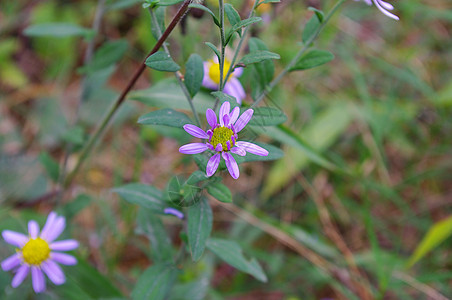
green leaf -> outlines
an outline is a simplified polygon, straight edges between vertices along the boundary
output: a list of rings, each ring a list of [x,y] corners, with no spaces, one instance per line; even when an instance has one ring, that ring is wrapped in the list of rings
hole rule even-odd
[[[76,24],[66,23],[46,23],[42,24],[38,24],[32,25],[28,27],[24,30],[24,34],[28,36],[32,36],[37,37],[44,36],[60,38],[72,36],[83,36],[88,37],[92,35],[93,31],[89,29],[84,28]]]
[[[218,183],[213,183],[208,185],[207,188],[207,192],[219,201],[222,202],[227,203],[231,203],[232,201],[232,194],[228,187],[225,185],[221,183],[217,182]]]
[[[410,258],[407,265],[410,267],[412,266],[422,258],[429,252],[440,244],[445,240],[452,235],[452,216],[450,216],[443,220],[436,223],[430,228],[425,236],[416,248],[414,252]]]
[[[166,196],[169,201],[175,205],[183,207],[191,206],[199,202],[202,190],[201,188],[196,185],[186,181],[183,177],[179,176],[173,176],[168,182],[166,189]]]
[[[157,263],[148,268],[140,277],[132,292],[132,299],[137,300],[163,300],[166,296],[170,290],[172,285],[173,285],[177,270],[174,265],[167,264],[163,263]]]
[[[41,163],[44,167],[47,173],[52,180],[52,181],[57,182],[59,177],[59,164],[46,152],[42,152],[39,156],[38,158]]]
[[[194,185],[202,181],[208,180],[210,178],[203,172],[198,170],[194,172],[193,172],[188,179],[187,178],[186,184]]]
[[[227,3],[224,6],[225,12],[230,23],[233,26],[240,22],[241,20],[240,16],[238,13],[231,4]]]
[[[294,67],[293,67],[288,71],[304,70],[313,68],[322,65],[331,61],[334,59],[334,55],[331,52],[322,50],[313,50],[302,56],[299,60]]]
[[[221,103],[228,102],[230,102],[231,106],[231,109],[237,106],[239,106],[235,97],[232,96],[220,91],[214,91],[216,92],[211,92],[211,95],[220,100]]]
[[[287,121],[287,117],[284,113],[284,112],[278,109],[269,107],[259,107],[254,109],[253,118],[249,121],[248,125],[251,126],[273,126],[281,124],[286,122]]]
[[[133,204],[136,204],[145,208],[152,210],[153,212],[162,213],[165,206],[162,200],[163,196],[161,191],[154,187],[138,183],[133,183],[112,189],[112,191],[119,194],[123,198],[127,201]]]
[[[209,42],[205,42],[205,43],[215,54],[219,60],[221,59],[221,55],[219,51],[216,47],[216,46]]]
[[[250,53],[242,57],[242,58],[239,63],[239,64],[248,65],[258,63],[266,60],[275,59],[280,59],[280,55],[269,51],[263,50],[258,50],[256,51],[250,52]]]
[[[92,60],[89,64],[79,69],[83,72],[87,72],[91,73],[111,66],[118,62],[122,58],[126,52],[129,46],[128,42],[125,40],[117,40],[115,41],[111,41],[104,44],[96,51]]]
[[[158,3],[159,6],[169,6],[177,4],[182,2],[185,0],[160,0]]]
[[[252,94],[253,98],[260,94],[265,88],[269,82],[273,79],[275,69],[273,60],[265,60],[258,63],[252,65],[253,76],[256,80],[251,81]],[[263,51],[268,51],[266,44],[261,40],[257,38],[251,38],[249,42],[249,46],[250,52]]]
[[[259,264],[255,259],[247,260],[243,255],[241,247],[235,242],[221,239],[214,238],[210,238],[207,243],[207,248],[227,263],[241,271],[242,271],[251,275],[257,279],[263,282],[267,282],[267,278],[264,272]]]
[[[211,234],[213,217],[211,208],[206,198],[202,197],[200,201],[188,209],[188,221],[187,228],[188,240],[191,253],[193,261],[198,261],[201,257],[204,251],[207,240]]]
[[[169,108],[178,109],[191,110],[190,106],[179,84],[173,79],[162,80],[154,85],[150,88],[136,91],[130,93],[129,99],[139,101],[149,106],[154,107]],[[210,95],[203,92],[198,92],[196,96],[193,99],[193,103],[195,107],[196,111],[203,112],[212,107],[212,102],[214,99]]]
[[[176,63],[173,60],[168,54],[162,51],[158,51],[147,58],[145,64],[149,67],[156,70],[160,71],[173,72],[180,70],[180,66]]]
[[[149,239],[151,248],[151,257],[155,260],[161,262],[173,262],[173,250],[171,242],[164,226],[162,222],[158,216],[152,213],[152,211],[148,209],[138,209],[137,223],[143,233]]]
[[[309,41],[315,34],[317,34],[319,28],[321,24],[316,14],[314,14],[306,24],[302,34],[302,41],[305,43]]]
[[[280,0],[265,0],[261,1],[258,5],[269,3],[280,3]]]
[[[232,26],[231,30],[226,34],[226,44],[228,44],[228,43],[235,32],[237,32],[243,28],[249,26],[262,20],[262,18],[258,17],[253,17],[246,19],[239,22]]]
[[[204,75],[204,71],[203,62],[202,58],[197,54],[192,54],[189,58],[186,64],[185,80],[184,81],[186,87],[189,92],[192,98],[201,88]]]
[[[193,3],[188,6],[191,8],[196,8],[204,11],[208,13],[212,16],[214,23],[219,27],[221,27],[220,23],[218,19],[214,13],[208,8],[205,6],[201,4],[195,4]]]
[[[308,10],[313,11],[314,11],[320,23],[322,23],[324,19],[324,15],[323,11],[317,9],[313,7],[309,7]]]
[[[144,125],[162,125],[180,128],[187,124],[191,124],[192,122],[190,118],[186,114],[168,108],[154,111],[146,114],[142,116],[140,116],[137,122]]]

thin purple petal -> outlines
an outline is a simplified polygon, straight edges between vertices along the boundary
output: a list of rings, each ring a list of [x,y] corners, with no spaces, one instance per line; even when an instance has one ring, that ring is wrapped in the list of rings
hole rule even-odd
[[[218,143],[216,147],[215,146],[215,151],[219,152],[223,151],[223,148],[221,143]]]
[[[8,230],[3,230],[2,233],[3,238],[6,242],[10,244],[18,247],[21,248],[28,242],[29,239],[30,238],[25,235],[24,234]]]
[[[388,11],[383,7],[381,2],[377,0],[374,0],[373,2],[382,13],[391,18],[396,20],[400,20],[398,19],[400,18],[393,14]]]
[[[74,256],[63,253],[55,252],[51,252],[51,259],[58,263],[65,265],[74,265],[77,263],[77,259]]]
[[[240,111],[239,107],[235,107],[232,111],[229,116],[230,116],[229,124],[227,125],[234,125],[234,124],[238,118],[240,113]]]
[[[27,265],[22,265],[18,270],[13,279],[11,285],[13,288],[17,288],[23,281],[27,276],[29,272],[29,266]]]
[[[235,68],[232,74],[233,74],[234,77],[240,77],[243,73],[243,69],[245,68],[238,67],[240,68]]]
[[[31,267],[32,283],[33,288],[36,293],[40,293],[46,290],[46,285],[44,275],[40,268],[38,267],[33,267],[35,266]]]
[[[219,113],[219,117],[220,125],[222,126],[226,125],[224,123],[224,115],[229,114],[230,110],[230,103],[226,101],[227,102],[224,102],[220,108]]]
[[[240,156],[244,156],[246,155],[246,151],[243,149],[239,147],[233,147],[230,151],[235,154],[239,155]]]
[[[236,133],[240,132],[248,123],[251,119],[253,115],[254,112],[253,109],[248,109],[242,114],[235,124],[234,127]]]
[[[207,121],[212,128],[216,126],[217,124],[217,117],[214,111],[213,110],[209,108],[206,112],[206,117]]]
[[[19,265],[20,265],[21,262],[20,255],[17,253],[9,257],[1,262],[1,267],[4,271],[8,271],[13,269]]]
[[[53,226],[48,232],[45,239],[48,243],[54,242],[53,241],[64,231],[65,227],[65,218],[61,216],[62,217],[57,217],[53,224]]]
[[[232,156],[232,155],[227,152],[223,152],[222,155],[225,160],[227,168],[230,174],[234,179],[238,179],[239,175],[239,169],[237,163],[233,157]]]
[[[51,243],[50,245],[50,249],[56,251],[70,251],[75,249],[78,248],[79,244],[78,241],[71,239],[69,240],[63,240]]]
[[[220,161],[221,158],[219,153],[216,154],[210,158],[207,164],[206,171],[207,176],[209,177],[211,176],[215,173],[218,168]]]
[[[205,131],[198,127],[194,125],[190,124],[187,124],[183,126],[183,127],[186,132],[195,137],[201,138],[204,139],[208,139],[209,137]]]
[[[48,235],[51,230],[52,230],[54,222],[57,220],[57,215],[54,211],[50,212],[48,216],[45,224],[41,232],[40,237],[44,239],[45,240],[47,240]]]
[[[174,208],[165,208],[164,211],[165,214],[170,214],[175,216],[180,219],[183,219],[184,218],[184,214],[178,210]]]
[[[262,156],[266,156],[270,153],[267,150],[255,144],[247,142],[242,141],[238,141],[237,144],[237,146],[243,149],[247,152],[257,155]]]
[[[182,146],[179,148],[179,152],[185,154],[196,154],[204,152],[208,148],[206,144],[204,143],[191,143]]]
[[[28,228],[29,234],[31,238],[32,239],[36,239],[38,237],[39,233],[39,226],[37,222],[33,220],[32,220],[28,222]]]
[[[55,262],[51,260],[47,260],[41,264],[42,271],[46,274],[49,279],[56,285],[60,285],[64,283],[66,281],[65,276],[62,270]]]

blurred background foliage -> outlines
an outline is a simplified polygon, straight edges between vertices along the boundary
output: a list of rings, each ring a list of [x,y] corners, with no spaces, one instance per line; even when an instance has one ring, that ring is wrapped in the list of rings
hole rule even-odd
[[[280,108],[289,116],[286,124],[316,153],[334,164],[335,169],[327,169],[315,163],[295,145],[286,142],[268,127],[255,132],[285,151],[285,157],[279,161],[244,164],[239,181],[224,177],[224,183],[232,189],[235,206],[226,207],[213,200],[215,235],[237,240],[246,253],[261,261],[269,279],[265,285],[225,264],[217,263],[208,252],[199,263],[184,263],[169,299],[357,299],[344,275],[364,274],[366,288],[376,299],[443,299],[452,296],[452,224],[450,220],[452,199],[452,37],[452,4],[446,0],[392,0],[401,21],[395,22],[362,2],[348,1],[326,27],[315,44],[316,48],[331,51],[336,56],[332,62],[312,70],[290,73],[265,100],[266,105]],[[34,1],[0,1],[0,229],[25,230],[27,220],[34,218],[42,224],[44,215],[58,204],[58,210],[66,215],[70,224],[66,234],[81,241],[78,265],[67,270],[68,282],[35,299],[96,299],[119,298],[129,294],[140,273],[160,252],[145,238],[151,235],[137,218],[137,207],[119,200],[110,188],[136,180],[162,188],[175,173],[188,174],[196,169],[191,159],[178,153],[178,147],[191,139],[182,130],[155,126],[137,126],[138,116],[151,108],[138,99],[141,91],[132,94],[70,189],[60,194],[58,189],[63,163],[70,171],[77,158],[77,152],[155,42],[151,31],[149,13],[136,0],[87,1]],[[276,72],[282,69],[299,50],[304,26],[313,13],[308,6],[328,11],[335,1],[283,1],[262,12],[270,21],[252,27],[252,35],[264,40],[270,50],[282,56],[276,63]],[[218,43],[218,34],[209,16],[193,10],[168,42],[174,60],[183,64],[193,52],[208,60],[212,54],[203,42]],[[10,286],[11,274],[0,271],[0,299],[26,299],[31,297],[31,283],[14,291]],[[62,22],[72,24],[61,37],[56,31],[54,37],[25,34],[29,25]],[[180,244],[181,223],[166,216],[162,221],[144,219],[155,228],[166,230],[174,245]],[[134,89],[143,90],[170,76],[148,69]],[[171,91],[163,80],[160,90],[148,100],[156,106],[171,103]],[[253,73],[247,69],[241,80],[250,95]],[[231,1],[244,18],[250,1]],[[96,12],[103,11],[97,34],[91,29]],[[95,51],[90,64],[83,66],[90,43]],[[0,256],[5,258],[11,251],[1,240]],[[174,6],[166,10],[167,19],[176,12]],[[206,3],[215,12],[215,0]]]

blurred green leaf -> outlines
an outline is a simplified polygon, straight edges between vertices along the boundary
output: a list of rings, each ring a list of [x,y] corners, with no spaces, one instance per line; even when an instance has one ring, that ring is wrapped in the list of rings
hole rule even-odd
[[[160,71],[173,72],[180,70],[180,66],[176,63],[174,61],[168,54],[163,51],[158,51],[147,58],[145,64],[149,67],[156,70]]]
[[[59,177],[59,164],[46,152],[42,152],[39,156],[38,158],[41,163],[44,167],[47,173],[51,179],[55,182],[57,182]]]
[[[280,149],[272,145],[260,142],[254,141],[251,142],[267,150],[270,153],[266,156],[261,156],[250,153],[247,152],[245,156],[239,156],[235,154],[232,154],[238,164],[240,164],[244,162],[263,161],[269,161],[281,159],[283,156],[284,158],[284,152]]]
[[[214,238],[210,238],[207,243],[208,250],[210,250],[220,258],[230,265],[241,271],[242,271],[251,275],[260,281],[267,282],[267,278],[264,272],[258,262],[254,258],[248,261],[243,255],[241,247],[235,242],[227,240]]]
[[[252,95],[255,99],[257,94],[258,96],[265,88],[269,82],[273,79],[275,70],[274,64],[273,60],[264,60],[258,63],[252,64],[253,76],[255,79],[251,80]],[[249,39],[249,50],[251,53],[259,51],[268,51],[268,48],[265,43],[261,40],[254,37]]]
[[[249,126],[273,126],[281,124],[287,122],[287,117],[284,112],[279,109],[268,107],[258,107],[254,109],[253,118],[248,123]]]
[[[331,52],[322,50],[312,50],[300,58],[300,60],[296,63],[294,67],[290,68],[289,72],[290,71],[304,70],[316,67],[322,65],[331,61],[334,59],[334,55]]]
[[[170,290],[172,285],[173,285],[177,270],[173,265],[162,263],[157,263],[152,266],[145,271],[140,277],[138,281],[133,290],[131,295],[133,300],[163,300],[166,296]]]
[[[128,40],[120,39],[121,40],[109,41],[105,43],[96,51],[92,60],[86,65],[79,69],[81,70],[79,71],[91,73],[97,71],[107,68],[116,63],[122,58],[128,49],[129,45],[127,41]]]
[[[155,260],[159,262],[173,262],[173,248],[167,232],[161,220],[157,215],[153,214],[152,210],[142,208],[138,210],[137,223],[139,227],[150,241],[151,249],[151,257]]]
[[[226,33],[225,43],[228,44],[234,33],[237,32],[241,35],[241,32],[238,32],[243,28],[249,26],[262,20],[262,18],[258,17],[251,17],[247,19],[245,19],[233,25],[231,29]]]
[[[199,202],[189,207],[188,212],[188,217],[187,232],[190,250],[193,261],[198,261],[201,257],[204,251],[207,240],[211,234],[213,217],[211,208],[207,198],[201,197]]]
[[[323,11],[317,9],[313,7],[309,7],[308,10],[313,11],[316,15],[320,23],[322,23],[324,19],[324,15]]]
[[[238,13],[231,4],[227,3],[225,3],[224,7],[225,13],[231,25],[233,26],[240,22],[241,20],[240,16]]]
[[[426,235],[418,245],[407,263],[408,267],[412,266],[428,253],[449,237],[452,235],[452,216],[447,218],[434,224],[428,231]]]
[[[44,24],[38,24],[32,25],[28,27],[24,30],[24,34],[28,36],[32,36],[36,37],[43,36],[57,37],[59,38],[71,36],[83,36],[87,37],[92,35],[93,31],[89,29],[84,28],[76,24],[64,23],[46,23]]]
[[[249,53],[242,57],[242,58],[239,63],[239,64],[248,65],[258,63],[267,60],[276,59],[280,59],[280,55],[266,50],[258,50]]]
[[[219,60],[221,59],[221,55],[219,51],[216,47],[216,46],[209,42],[205,42],[206,45],[212,50]]]
[[[309,20],[306,24],[303,31],[302,36],[302,41],[305,43],[311,39],[317,32],[321,24],[317,15],[318,14],[314,14]]]
[[[148,113],[144,115],[140,116],[137,122],[144,125],[162,125],[180,128],[182,128],[184,125],[193,123],[189,117],[185,114],[181,112],[176,111],[172,109],[161,109]]]
[[[231,203],[232,201],[232,194],[228,187],[221,183],[212,183],[207,186],[207,192],[212,196],[218,200],[218,201],[226,203]]]
[[[163,196],[161,191],[154,187],[138,183],[131,183],[120,187],[113,188],[112,191],[119,194],[123,198],[130,203],[139,205],[158,213],[163,213],[163,209],[166,207],[162,200]]]
[[[197,94],[201,87],[204,75],[204,71],[203,62],[202,58],[197,54],[191,54],[186,64],[186,70],[184,78],[184,82],[186,87],[189,92],[191,97]]]

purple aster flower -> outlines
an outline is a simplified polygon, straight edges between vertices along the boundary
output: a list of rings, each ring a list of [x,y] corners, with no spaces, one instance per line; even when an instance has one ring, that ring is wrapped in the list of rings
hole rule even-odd
[[[216,172],[222,156],[225,161],[228,170],[231,176],[236,180],[239,176],[239,169],[237,163],[231,154],[231,152],[240,156],[245,156],[247,152],[261,156],[268,156],[268,151],[261,147],[252,143],[243,141],[238,141],[238,133],[245,127],[252,117],[254,111],[251,109],[246,110],[239,118],[240,108],[236,107],[230,112],[230,102],[224,102],[219,111],[218,121],[215,113],[211,108],[206,111],[207,121],[211,127],[209,130],[205,131],[195,125],[189,124],[184,125],[184,130],[192,136],[208,140],[206,143],[192,143],[180,147],[179,152],[186,154],[196,154],[201,153],[209,149],[216,152],[208,161],[206,171],[207,176],[211,176]]]
[[[4,271],[15,270],[15,275],[11,284],[13,288],[18,287],[31,271],[33,289],[37,294],[46,290],[46,283],[44,273],[55,285],[62,285],[65,281],[65,276],[58,263],[65,265],[73,265],[77,263],[76,258],[72,256],[58,251],[67,251],[76,249],[79,245],[76,240],[70,240],[54,241],[63,231],[65,227],[65,218],[56,214],[55,212],[51,212],[41,232],[39,230],[39,226],[37,222],[33,220],[29,221],[28,226],[29,235],[7,230],[2,231],[2,236],[6,242],[17,247],[15,254],[6,259],[1,262],[1,266]]]
[[[242,85],[238,79],[243,73],[243,68],[235,68],[224,87],[223,93],[227,94],[236,98],[238,104],[241,104],[243,99],[247,96]],[[217,58],[213,59],[215,60],[210,60],[203,63],[204,67],[204,75],[202,85],[207,88],[214,90],[219,89],[220,77],[219,63]],[[223,76],[225,80],[228,71],[231,65],[231,62],[225,58],[224,68],[224,72]]]
[[[372,5],[373,2],[377,8],[384,14],[389,17],[396,20],[399,20],[399,17],[389,12],[389,10],[393,10],[394,8],[392,5],[384,1],[380,0],[363,0],[366,4],[371,5]],[[361,1],[359,0],[354,0],[357,1]]]

